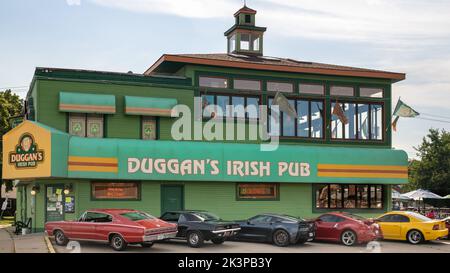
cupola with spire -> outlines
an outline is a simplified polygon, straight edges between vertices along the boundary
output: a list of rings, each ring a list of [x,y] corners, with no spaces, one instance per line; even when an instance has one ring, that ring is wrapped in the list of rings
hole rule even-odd
[[[255,19],[257,11],[250,8],[245,5],[234,14],[235,20],[235,25],[225,32],[228,42],[228,54],[238,54],[258,56],[263,56],[263,36],[266,29],[265,27],[259,27],[255,25]]]

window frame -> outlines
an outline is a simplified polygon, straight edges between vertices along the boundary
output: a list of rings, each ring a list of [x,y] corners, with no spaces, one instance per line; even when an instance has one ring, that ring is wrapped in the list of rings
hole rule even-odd
[[[199,75],[198,78],[198,87],[201,88],[221,89],[229,89],[230,87],[230,80],[228,77],[212,75]],[[207,78],[222,79],[226,81],[226,87],[219,87],[203,86],[200,84],[201,78]]]
[[[280,183],[248,183],[245,182],[241,183],[235,183],[236,191],[236,201],[279,201],[280,199]],[[239,193],[240,186],[244,186],[243,185],[247,186],[248,185],[252,186],[263,185],[270,185],[275,187],[275,196],[273,197],[264,197],[260,198],[256,197],[241,197]]]
[[[145,116],[141,115],[140,118],[140,140],[152,141],[159,140],[160,140],[160,118],[156,116]],[[156,134],[156,138],[154,139],[144,139],[143,136],[143,127],[145,119],[149,119],[147,118],[153,118],[155,121],[156,127],[155,125]]]
[[[318,183],[313,185],[313,211],[319,212],[328,211],[334,211],[338,210],[343,211],[360,211],[364,212],[371,211],[384,211],[387,209],[386,202],[386,194],[388,190],[387,185],[381,184],[354,184],[332,183]],[[345,208],[344,189],[349,186],[356,186],[355,203],[355,208]],[[373,187],[378,188],[376,187],[381,186],[381,208],[371,207],[371,188]],[[340,187],[341,197],[340,202],[341,202],[340,206],[332,207],[331,204],[331,193],[330,189],[331,185],[336,185]],[[317,207],[318,198],[317,191],[322,189],[323,185],[327,187],[327,207]],[[358,186],[367,186],[367,207],[360,207],[360,200],[358,193]]]
[[[67,115],[67,123],[66,121],[67,126],[67,130],[66,130],[69,135],[74,136],[86,138],[94,138],[92,137],[88,137],[88,115],[98,115],[102,117],[102,121],[103,129],[102,127],[103,134],[104,135],[100,138],[97,139],[107,138],[106,129],[107,128],[106,123],[107,115],[105,114],[85,113],[80,113],[68,112]],[[74,114],[83,115],[84,121],[84,125],[85,129],[84,136],[72,135],[70,132],[70,125],[71,115],[73,115]]]
[[[258,109],[262,104],[262,98],[263,100],[262,94],[254,94],[244,93],[242,94],[226,92],[201,92],[200,94],[200,98],[203,99],[203,96],[213,96],[214,98],[213,105],[214,105],[218,106],[217,101],[217,97],[220,96],[228,97],[228,99],[231,106],[232,104],[232,97],[243,97],[244,99],[244,104],[245,102],[244,108],[247,108],[248,104],[248,98],[255,98],[259,100]],[[215,120],[221,119],[229,121],[241,121],[245,120],[246,122],[251,120],[254,121],[259,121],[260,115],[259,117],[259,113],[257,118],[250,118],[247,112],[246,111],[245,116],[244,118],[235,116],[227,116],[225,112],[222,117],[207,117],[203,115],[203,107],[202,110],[202,117],[203,121],[207,121],[213,119],[217,119]]]
[[[279,113],[281,114],[280,121],[280,134],[279,139],[294,139],[317,140],[326,140],[326,115],[327,111],[326,104],[326,98],[319,98],[292,96],[285,96],[289,100],[294,100],[295,109],[298,117],[298,101],[308,101],[308,126],[309,130],[308,133],[308,137],[298,136],[298,126],[299,126],[298,122],[295,122],[295,126],[294,128],[295,132],[295,136],[282,136],[283,129],[283,125],[284,121],[283,119],[284,113]],[[321,102],[323,107],[322,124],[322,137],[316,138],[311,137],[312,133],[311,126],[312,128],[312,121],[311,117],[312,111],[312,102]],[[271,112],[270,108],[269,101],[275,97],[272,96],[267,96],[268,116],[268,126],[270,126],[271,116]]]
[[[333,115],[331,112],[329,123],[328,121],[327,125],[329,125],[329,131],[330,141],[333,142],[337,141],[342,142],[360,142],[365,143],[369,142],[376,143],[384,143],[386,138],[386,132],[387,134],[385,117],[386,111],[385,107],[386,105],[384,101],[377,101],[355,100],[351,99],[345,100],[339,100],[335,98],[330,99],[330,109],[332,113],[333,103],[340,103],[342,109],[342,104],[346,103],[359,105],[360,104],[364,104],[368,105],[368,131],[369,139],[361,139],[359,135],[359,116],[358,107],[355,107],[355,114],[356,118],[355,123],[355,129],[356,131],[355,138],[345,138],[345,128],[345,124],[341,123],[342,129],[342,134],[344,137],[340,138],[333,137],[332,130]],[[382,109],[382,139],[372,139],[372,105],[381,105]],[[343,109],[345,114],[346,109]]]
[[[231,78],[232,86],[232,90],[236,91],[237,92],[241,91],[250,92],[262,92],[264,88],[264,81],[259,79],[245,78],[237,77],[233,77]],[[259,90],[255,89],[250,89],[236,88],[235,85],[235,81],[248,81],[259,82],[260,87]]]
[[[118,182],[105,181],[101,181],[95,180],[94,181],[90,181],[90,200],[93,201],[141,201],[142,199],[142,185],[141,181],[123,181],[119,180]],[[121,199],[113,198],[99,198],[95,197],[94,192],[94,184],[96,183],[102,183],[106,184],[111,183],[128,183],[133,184],[134,182],[137,186],[137,198],[125,198]]]

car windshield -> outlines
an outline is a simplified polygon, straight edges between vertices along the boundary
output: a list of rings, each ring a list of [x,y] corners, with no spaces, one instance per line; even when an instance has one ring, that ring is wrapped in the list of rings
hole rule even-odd
[[[293,216],[285,215],[280,215],[279,218],[286,221],[298,222],[300,219],[300,221],[304,221],[303,219],[294,217]]]
[[[120,214],[120,215],[133,221],[137,221],[151,219],[156,219],[155,217],[146,213],[137,211],[135,212],[129,212]]]
[[[203,221],[215,221],[220,220],[220,217],[212,213],[208,212],[195,212],[193,214],[200,218]]]
[[[425,216],[415,212],[407,212],[407,214],[421,221],[430,221],[433,220]]]
[[[366,218],[356,215],[348,213],[344,214],[344,215],[352,219],[356,220],[365,221],[366,219]]]

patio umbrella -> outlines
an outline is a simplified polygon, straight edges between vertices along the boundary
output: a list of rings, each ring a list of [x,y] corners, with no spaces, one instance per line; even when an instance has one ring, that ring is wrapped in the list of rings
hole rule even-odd
[[[405,201],[412,200],[412,198],[406,196],[393,189],[392,192],[392,199],[398,200],[401,201]]]
[[[413,199],[417,201],[418,200],[423,200],[424,198],[433,199],[442,199],[444,198],[440,196],[427,190],[420,189],[416,190],[402,194],[405,196]]]

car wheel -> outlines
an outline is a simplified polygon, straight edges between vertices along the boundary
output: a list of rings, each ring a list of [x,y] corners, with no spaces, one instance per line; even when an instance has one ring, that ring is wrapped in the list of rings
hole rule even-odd
[[[211,239],[211,240],[214,244],[219,245],[224,243],[225,239],[221,238],[215,238]]]
[[[407,233],[407,241],[412,244],[418,244],[422,242],[423,242],[424,238],[423,235],[420,231],[416,230],[412,230]]]
[[[54,232],[55,240],[56,244],[62,246],[68,245],[67,244],[69,240],[65,235],[61,230],[58,230]]]
[[[356,233],[350,230],[345,230],[341,235],[341,241],[344,245],[348,246],[352,246],[357,243],[357,238]]]
[[[116,234],[111,237],[110,244],[113,249],[117,251],[121,251],[125,249],[127,246],[128,245],[126,241],[123,239],[121,235],[117,234]]]
[[[155,244],[152,242],[146,242],[139,244],[144,248],[150,248]]]
[[[192,231],[187,234],[187,242],[189,246],[194,248],[198,248],[202,246],[204,242],[204,238],[203,235],[200,231]]]
[[[273,242],[276,246],[283,247],[288,246],[290,241],[289,234],[284,230],[278,230],[274,232],[273,237]]]

